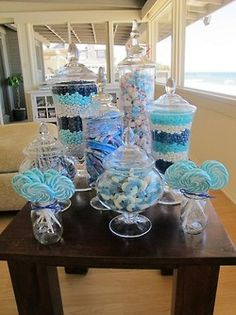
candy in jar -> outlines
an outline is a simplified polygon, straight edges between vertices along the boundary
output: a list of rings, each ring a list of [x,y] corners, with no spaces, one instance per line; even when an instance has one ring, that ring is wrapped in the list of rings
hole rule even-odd
[[[52,84],[52,92],[54,101],[56,108],[59,130],[59,137],[61,141],[68,149],[71,155],[72,155],[79,159],[83,159],[84,155],[84,143],[82,121],[81,116],[82,112],[88,109],[91,103],[91,96],[97,93],[97,87],[95,82],[96,78],[95,74],[78,61],[78,51],[76,46],[73,42],[69,47],[71,54],[68,64],[59,71],[57,75],[53,77],[51,84]]]
[[[148,117],[146,111],[146,107],[150,105],[154,98],[154,87],[155,65],[145,57],[145,51],[139,44],[139,35],[137,22],[134,20],[131,35],[131,46],[128,50],[128,56],[118,65],[119,69],[120,85],[120,106],[124,114],[124,128],[131,127],[133,131],[135,139],[135,144],[139,146],[149,153],[151,152],[151,137]]]
[[[196,107],[191,105],[180,96],[175,93],[175,83],[173,79],[169,78],[166,85],[166,93],[158,98],[149,109],[149,116],[152,135],[152,155],[156,161],[156,166],[161,173],[165,173],[168,167],[175,162],[188,159],[189,144],[191,127]]]
[[[106,79],[105,78],[104,68],[100,67],[98,75],[98,94],[92,97],[92,105],[90,110],[86,112],[83,118],[83,123],[85,142],[86,147],[85,152],[86,167],[90,177],[90,183],[95,182],[97,178],[104,170],[103,165],[103,161],[105,157],[122,145],[122,115],[118,108],[112,104],[112,96],[104,92]]]
[[[112,219],[109,226],[112,232],[117,235],[123,237],[138,237],[144,235],[150,230],[152,225],[150,220],[144,216],[139,214],[141,212],[153,205],[160,199],[163,193],[163,187],[164,185],[161,176],[154,166],[154,160],[146,154],[146,152],[136,145],[130,144],[125,144],[109,155],[104,162],[105,172],[97,179],[97,195],[102,204],[104,204],[107,208],[121,213],[122,214]]]

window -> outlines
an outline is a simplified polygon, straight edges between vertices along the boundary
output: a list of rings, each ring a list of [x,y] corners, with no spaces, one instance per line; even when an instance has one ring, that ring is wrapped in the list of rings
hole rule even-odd
[[[63,67],[68,61],[68,57],[67,53],[68,47],[68,43],[70,40],[76,44],[79,50],[79,62],[82,63],[95,73],[97,73],[100,66],[106,67],[106,23],[76,23],[74,24],[70,24],[70,32],[68,32],[68,24],[42,25],[34,25],[34,30],[37,36],[43,43],[43,60],[45,76],[46,80],[53,76],[57,70]]]
[[[159,83],[166,83],[167,78],[170,76],[171,68],[171,60],[172,38],[172,5],[169,5],[160,16],[158,16],[156,24],[157,37],[156,44],[156,81]]]
[[[186,35],[185,62],[185,72],[184,85],[187,87],[231,95],[236,95],[236,64],[235,60],[236,52],[236,18],[236,1],[232,1],[227,5],[223,6],[212,12],[207,12],[207,7],[202,7],[206,14],[193,23],[187,20]],[[188,4],[192,1],[187,0],[187,7],[188,9],[187,18],[190,12]]]
[[[96,50],[96,58],[100,58],[99,59],[101,58],[102,59],[106,58],[106,51],[104,48],[103,50],[99,49],[101,50]]]

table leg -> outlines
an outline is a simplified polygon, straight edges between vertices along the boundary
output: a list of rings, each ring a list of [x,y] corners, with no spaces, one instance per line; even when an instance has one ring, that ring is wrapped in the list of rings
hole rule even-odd
[[[16,301],[18,309],[19,315],[63,315],[63,310],[58,277],[56,267],[21,261],[9,261],[8,266],[14,291]]]
[[[215,299],[216,292],[219,272],[219,266],[184,266],[186,267],[181,267],[175,270],[174,275],[174,281],[172,303],[171,315],[213,315]]]

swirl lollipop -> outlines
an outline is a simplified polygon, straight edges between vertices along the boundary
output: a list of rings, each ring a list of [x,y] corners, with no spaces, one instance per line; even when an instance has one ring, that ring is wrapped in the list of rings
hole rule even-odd
[[[21,189],[21,195],[26,199],[29,201],[33,202],[37,203],[36,202],[40,203],[49,202],[55,199],[55,194],[46,184],[40,183],[26,183]]]
[[[55,200],[63,201],[70,198],[73,194],[75,190],[73,182],[67,177],[62,175],[55,170],[51,169],[44,173],[35,168],[31,170],[28,170],[13,177],[12,181],[12,185],[16,192],[27,200],[33,202],[47,202]]]
[[[26,176],[22,174],[17,174],[19,175],[15,175],[12,180],[12,185],[15,191],[20,195],[21,193],[21,188],[22,188],[24,184],[31,183],[33,182],[32,179],[27,176]]]
[[[226,168],[221,162],[213,160],[208,160],[204,162],[203,162],[200,167],[203,170],[208,174],[211,179],[210,186],[210,188],[214,190],[221,189],[225,186],[226,186],[229,180],[229,176],[228,172]]]
[[[197,169],[192,169],[186,172],[179,180],[180,188],[189,193],[194,193],[198,194],[205,193],[209,190],[210,186],[211,179],[210,177],[204,170],[196,168]]]
[[[197,167],[194,162],[187,160],[183,160],[185,161],[180,161],[176,162],[173,164],[166,170],[165,175],[165,179],[168,185],[174,189],[179,189],[179,181],[182,176],[188,171]]]

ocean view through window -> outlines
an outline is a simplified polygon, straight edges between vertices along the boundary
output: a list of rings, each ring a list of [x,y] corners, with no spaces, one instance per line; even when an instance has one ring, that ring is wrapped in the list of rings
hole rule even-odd
[[[234,96],[236,96],[236,64],[235,60],[236,52],[236,1],[232,1],[227,5],[226,5],[193,23],[186,27],[186,39],[185,62],[185,69],[184,86],[201,90]]]

